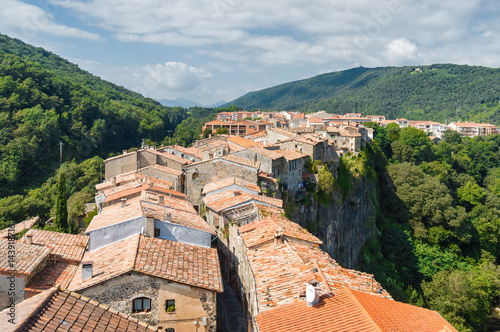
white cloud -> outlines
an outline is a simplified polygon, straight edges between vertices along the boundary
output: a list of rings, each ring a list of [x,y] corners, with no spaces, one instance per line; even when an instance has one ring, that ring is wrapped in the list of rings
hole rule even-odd
[[[5,33],[10,33],[26,40],[34,39],[39,32],[47,33],[55,36],[68,37],[96,40],[104,40],[97,34],[60,24],[55,22],[58,9],[57,7],[52,7],[47,11],[37,6],[27,4],[17,0],[2,0],[2,10],[0,10],[0,30]]]
[[[171,91],[192,91],[204,81],[212,76],[210,73],[203,69],[191,66],[185,63],[177,62],[167,62],[164,64],[157,64],[153,66],[146,66],[142,68],[136,74],[136,78],[140,80],[146,90],[150,90],[167,89]]]
[[[398,38],[400,39],[395,39],[390,42],[386,47],[386,52],[388,57],[394,60],[399,60],[416,59],[417,46],[405,38]]]

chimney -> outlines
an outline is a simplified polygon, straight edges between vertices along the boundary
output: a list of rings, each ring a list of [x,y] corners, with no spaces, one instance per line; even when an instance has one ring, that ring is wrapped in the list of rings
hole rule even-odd
[[[127,202],[127,198],[122,198],[121,201],[121,206],[122,208],[126,207]]]
[[[370,292],[374,292],[374,278],[372,275],[370,278]]]
[[[283,231],[279,230],[281,231],[276,231],[274,238],[274,244],[277,245],[282,244],[283,242]]]
[[[165,196],[161,195],[159,197],[159,203],[160,205],[164,205],[165,203]]]
[[[124,150],[122,151],[123,155],[127,154],[127,150]]]
[[[165,219],[167,222],[171,222],[171,213],[166,213],[166,210],[165,213]]]
[[[115,187],[116,187],[116,177],[113,177],[112,180],[112,186]]]
[[[26,234],[26,243],[27,245],[31,245],[32,243],[32,234]]]
[[[147,217],[146,219],[145,236],[149,237],[154,238],[154,218],[152,217]]]
[[[93,276],[93,262],[91,261],[85,261],[83,262],[82,263],[82,282],[92,278]]]

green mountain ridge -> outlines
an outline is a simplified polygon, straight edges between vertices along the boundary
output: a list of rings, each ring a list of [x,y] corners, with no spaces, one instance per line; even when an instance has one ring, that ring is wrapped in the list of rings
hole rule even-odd
[[[311,78],[287,83],[257,91],[251,92],[229,103],[247,109],[295,110],[315,112],[323,110],[331,113],[344,114],[350,112],[358,112],[364,115],[380,114],[392,119],[404,117],[410,120],[428,120],[444,122],[463,120],[500,124],[500,69],[476,66],[445,64],[437,64],[426,66],[387,67],[369,68],[361,67],[319,75]]]
[[[178,107],[165,107],[158,102],[93,75],[64,59],[41,48],[37,48],[4,35],[0,36],[0,197],[23,192],[25,186],[33,187],[43,179],[52,174],[59,166],[59,156],[57,144],[60,140],[64,143],[63,160],[72,160],[81,161],[94,156],[106,157],[111,153],[139,145],[142,139],[160,142],[164,140],[168,130],[173,131],[188,115],[185,109]]]

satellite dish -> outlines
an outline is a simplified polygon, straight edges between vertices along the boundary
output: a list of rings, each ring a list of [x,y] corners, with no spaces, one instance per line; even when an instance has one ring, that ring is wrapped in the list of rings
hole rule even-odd
[[[306,288],[306,301],[309,307],[310,306],[319,303],[319,296],[314,287],[310,284],[308,284]]]

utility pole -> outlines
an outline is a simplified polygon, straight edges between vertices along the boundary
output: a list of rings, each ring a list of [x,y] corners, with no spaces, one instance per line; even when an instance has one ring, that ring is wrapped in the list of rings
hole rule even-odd
[[[60,166],[62,165],[62,161],[63,157],[62,154],[62,148],[64,144],[64,143],[61,142],[63,141],[59,141],[60,158]]]

